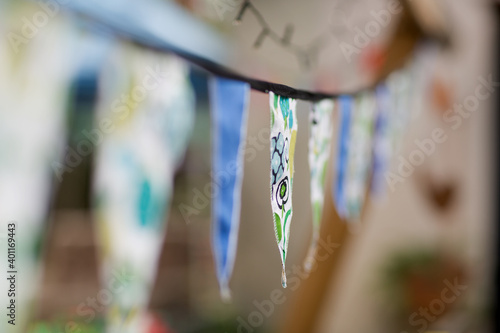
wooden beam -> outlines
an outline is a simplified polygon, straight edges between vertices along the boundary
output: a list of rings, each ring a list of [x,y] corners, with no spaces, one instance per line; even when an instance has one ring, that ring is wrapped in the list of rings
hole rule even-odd
[[[291,301],[292,303],[285,321],[279,331],[289,333],[296,333],[313,332],[317,319],[319,313],[331,283],[331,277],[336,275],[339,266],[339,262],[349,237],[347,227],[338,215],[334,207],[331,192],[329,186],[327,186],[320,235],[320,239],[325,240],[330,237],[332,242],[341,245],[324,261],[318,262],[316,270],[313,271],[308,278],[304,280],[299,288],[292,296]],[[327,179],[327,184],[331,184],[331,175]]]

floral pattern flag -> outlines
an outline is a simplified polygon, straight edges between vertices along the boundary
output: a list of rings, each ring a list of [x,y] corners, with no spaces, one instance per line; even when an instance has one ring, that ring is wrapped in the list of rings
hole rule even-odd
[[[285,264],[289,238],[290,226],[293,213],[292,208],[292,192],[294,168],[294,156],[297,130],[296,107],[296,100],[274,94],[270,91],[271,125],[270,149],[271,157],[271,179],[270,183],[271,193],[271,202],[276,239],[278,244],[283,267],[282,274],[282,286],[286,288],[286,279]]]
[[[0,5],[0,34],[5,37],[0,40],[0,245],[2,252],[0,287],[2,291],[0,303],[3,312],[0,327],[2,333],[27,333],[36,308],[36,301],[43,275],[43,253],[52,191],[59,183],[58,171],[73,163],[64,154],[67,135],[66,122],[71,82],[78,66],[75,52],[78,34],[74,26],[62,15],[51,18],[51,22],[38,31],[36,38],[26,39],[21,33],[26,27],[25,21],[40,12],[40,7],[36,2],[4,1]],[[8,292],[12,283],[16,284],[15,293]],[[16,245],[8,251],[7,244]]]
[[[314,264],[314,258],[319,237],[320,227],[324,201],[324,193],[325,177],[330,154],[332,127],[332,113],[334,106],[334,100],[326,99],[314,104],[310,112],[309,121],[310,131],[308,159],[310,170],[310,187],[313,222],[312,240],[304,266],[306,271],[309,272]]]
[[[354,222],[359,221],[365,197],[372,160],[372,145],[373,125],[376,105],[374,94],[368,91],[357,96],[355,102],[356,105],[355,110],[351,115],[352,119],[349,137],[348,164],[345,189],[345,206],[347,214],[347,219]]]
[[[120,44],[115,50],[102,78],[103,82],[98,109],[98,128],[104,131],[103,139],[97,150],[94,186],[95,214],[97,222],[97,237],[99,241],[102,280],[107,290],[114,290],[113,282],[119,277],[125,287],[110,300],[107,307],[106,333],[136,333],[149,332],[153,321],[147,309],[155,279],[165,233],[169,207],[173,193],[174,174],[182,159],[189,140],[194,121],[194,96],[187,76],[188,68],[183,62],[172,56],[138,49],[129,44]]]
[[[413,108],[412,101],[412,93],[415,87],[415,79],[414,77],[415,73],[411,71],[412,67],[406,67],[403,69],[393,73],[389,76],[386,82],[391,100],[391,105],[390,130],[392,139],[392,146],[395,154],[396,153],[401,150],[404,136],[411,121]]]
[[[212,225],[213,249],[222,299],[230,299],[229,282],[233,269],[236,252],[240,217],[242,179],[243,181],[244,147],[246,134],[248,113],[248,103],[250,87],[248,83],[220,78],[212,78],[210,85],[210,97],[212,117],[212,169],[218,185],[212,203]]]

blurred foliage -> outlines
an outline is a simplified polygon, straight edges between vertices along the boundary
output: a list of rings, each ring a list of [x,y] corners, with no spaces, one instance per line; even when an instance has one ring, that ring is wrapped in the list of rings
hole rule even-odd
[[[30,333],[67,333],[71,332],[86,333],[100,333],[104,332],[104,322],[101,320],[96,320],[95,323],[90,324],[86,324],[81,322],[57,320],[53,322],[39,322],[32,324],[28,331]]]
[[[433,299],[438,298],[444,286],[443,283],[444,279],[452,280],[457,277],[461,282],[464,276],[464,270],[461,264],[455,259],[436,249],[422,248],[410,248],[393,253],[385,262],[382,266],[381,275],[382,290],[396,313],[406,317],[413,311],[421,306],[427,306]]]

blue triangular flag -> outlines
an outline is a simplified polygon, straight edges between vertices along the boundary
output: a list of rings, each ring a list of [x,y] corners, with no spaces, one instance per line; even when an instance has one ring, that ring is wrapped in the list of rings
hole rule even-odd
[[[241,203],[241,191],[243,175],[244,153],[248,114],[249,84],[238,81],[213,77],[210,83],[210,96],[212,127],[212,171],[216,182],[214,197],[212,203],[212,233],[213,249],[217,274],[221,290],[221,296],[225,299],[230,298],[229,283],[232,272],[236,255]]]
[[[339,105],[340,125],[337,153],[336,166],[334,174],[333,195],[335,205],[338,213],[341,218],[346,218],[348,214],[347,211],[345,192],[346,194],[345,182],[348,165],[349,142],[351,119],[351,115],[353,103],[353,97],[345,95],[340,97],[338,100]]]
[[[391,108],[391,97],[388,89],[383,83],[376,88],[377,108],[377,113],[375,123],[375,129],[373,147],[373,170],[371,188],[372,195],[377,196],[382,196],[385,192],[385,180],[384,175],[388,168],[392,151],[390,127],[389,117],[392,111]]]

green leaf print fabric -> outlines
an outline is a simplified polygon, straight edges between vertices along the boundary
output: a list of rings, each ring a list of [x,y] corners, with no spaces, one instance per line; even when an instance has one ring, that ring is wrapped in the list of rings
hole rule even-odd
[[[376,100],[373,92],[366,92],[355,97],[355,106],[351,115],[352,119],[350,131],[350,136],[348,158],[348,165],[346,177],[345,200],[347,216],[347,220],[353,222],[358,222],[360,219],[365,196],[368,185],[369,175],[372,165],[372,158],[373,152],[372,148],[373,138],[374,120],[376,108]]]
[[[306,272],[310,271],[314,262],[314,257],[319,236],[320,226],[324,201],[324,191],[326,170],[327,170],[330,153],[332,130],[332,113],[334,106],[334,100],[326,99],[314,104],[310,111],[309,120],[310,131],[308,159],[310,171],[310,189],[313,225],[312,240],[304,265]]]
[[[286,281],[285,264],[290,230],[290,226],[293,213],[292,208],[292,193],[294,166],[294,156],[297,131],[296,106],[296,100],[280,96],[270,92],[271,124],[270,150],[271,166],[270,180],[271,198],[271,203],[275,230],[275,234],[279,249],[283,267],[282,276],[282,285],[286,288]]]

